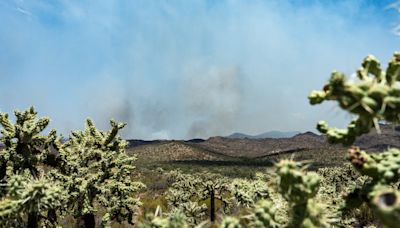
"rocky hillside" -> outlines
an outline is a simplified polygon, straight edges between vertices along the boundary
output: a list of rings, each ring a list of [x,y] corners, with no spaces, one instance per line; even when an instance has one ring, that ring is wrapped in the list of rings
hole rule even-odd
[[[139,162],[152,162],[156,161],[160,162],[173,161],[191,161],[206,160],[211,161],[232,160],[236,159],[218,152],[210,151],[194,146],[187,142],[183,141],[177,141],[158,141],[156,142],[143,144],[139,146],[135,146],[128,148],[128,153],[133,155],[137,155]]]
[[[192,144],[192,145],[211,151],[215,151],[233,157],[242,157],[251,158],[263,156],[270,154],[287,153],[307,149],[321,148],[330,147],[325,142],[323,137],[310,132],[299,134],[291,138],[284,138],[274,139],[270,138],[262,139],[234,139],[222,137],[213,137],[203,142]]]
[[[295,155],[301,157],[305,154],[315,154],[312,156],[329,156],[329,153],[346,153],[346,148],[339,145],[331,145],[327,143],[325,137],[311,132],[307,132],[298,134],[290,138],[271,138],[259,139],[218,137],[212,137],[206,140],[198,139],[189,140],[185,141],[181,140],[175,140],[171,141],[165,140],[148,141],[138,140],[131,140],[130,145],[129,152],[138,155],[139,159],[144,159],[160,161],[203,160],[219,161],[222,160],[238,160],[245,159],[249,160],[266,159],[283,155],[297,154]],[[396,128],[386,125],[381,125],[382,134],[377,134],[375,130],[368,134],[361,136],[354,144],[358,146],[369,151],[382,151],[389,147],[396,147],[400,148],[400,128]]]

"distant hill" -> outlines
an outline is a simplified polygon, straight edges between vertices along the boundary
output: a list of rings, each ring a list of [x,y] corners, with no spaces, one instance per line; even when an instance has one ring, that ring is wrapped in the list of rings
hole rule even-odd
[[[269,131],[264,133],[256,135],[248,135],[243,133],[239,133],[237,132],[227,136],[227,138],[236,139],[256,139],[275,138],[289,138],[294,136],[300,133],[299,131],[291,131],[287,132],[281,131]]]
[[[217,137],[212,137],[205,141],[200,143],[197,143],[196,146],[208,150],[217,152],[234,157],[241,157],[254,158],[273,154],[286,153],[293,151],[321,148],[328,148],[333,146],[327,144],[323,136],[315,134],[311,132],[307,132],[305,133],[301,133],[289,138],[239,138]]]
[[[140,162],[150,162],[154,161],[165,162],[200,161],[208,161],[212,162],[227,161],[248,161],[257,162],[278,160],[282,158],[290,158],[293,156],[298,159],[315,161],[318,164],[341,164],[346,161],[347,148],[340,145],[334,145],[328,144],[324,135],[319,135],[312,132],[298,133],[291,137],[271,138],[273,137],[259,138],[243,134],[237,133],[227,137],[216,136],[205,140],[201,139],[183,140],[156,140],[152,141],[134,140],[130,140],[130,145],[127,152],[131,154],[136,154]],[[382,134],[377,134],[375,130],[358,138],[354,144],[370,152],[381,151],[391,147],[395,147],[400,148],[400,128],[387,125],[381,125]],[[265,135],[271,136],[268,134],[260,134]]]

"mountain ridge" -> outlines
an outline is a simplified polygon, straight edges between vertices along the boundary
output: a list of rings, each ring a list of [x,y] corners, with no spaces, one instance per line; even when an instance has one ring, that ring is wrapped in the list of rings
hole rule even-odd
[[[243,139],[247,138],[248,139],[255,139],[274,138],[289,138],[301,133],[302,132],[296,131],[279,131],[275,130],[273,131],[269,131],[259,134],[255,135],[251,135],[243,133],[237,132],[231,134],[227,136],[226,137],[226,138]]]
[[[129,154],[136,154],[140,160],[145,162],[155,160],[162,162],[189,162],[200,161],[217,162],[221,161],[228,162],[239,162],[243,161],[255,163],[272,161],[295,156],[296,159],[313,160],[320,164],[323,159],[323,163],[335,165],[341,164],[346,161],[345,157],[348,148],[338,144],[333,145],[328,143],[325,135],[320,135],[309,131],[297,134],[289,138],[233,138],[218,136],[211,137],[207,139],[175,140],[162,140],[134,142],[128,147]],[[369,152],[377,152],[385,150],[392,147],[400,148],[400,128],[395,128],[385,125],[381,125],[381,134],[377,134],[375,128],[369,133],[359,137],[354,145]]]

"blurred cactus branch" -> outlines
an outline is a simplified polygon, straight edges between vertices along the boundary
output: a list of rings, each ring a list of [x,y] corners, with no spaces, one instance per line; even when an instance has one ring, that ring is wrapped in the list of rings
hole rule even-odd
[[[379,61],[372,55],[367,56],[363,61],[360,68],[356,73],[358,80],[348,80],[345,75],[336,71],[333,72],[329,81],[320,91],[312,91],[309,96],[309,100],[312,105],[319,104],[328,100],[337,101],[340,107],[350,113],[357,116],[354,120],[350,122],[346,129],[329,128],[327,123],[322,121],[318,123],[317,128],[320,132],[327,135],[329,142],[334,143],[341,143],[347,145],[351,145],[357,137],[370,131],[374,126],[379,133],[379,121],[383,120],[396,123],[400,122],[400,87],[398,82],[400,79],[400,52],[395,52],[386,69],[387,70],[383,70]]]
[[[345,145],[352,145],[358,137],[369,132],[374,126],[379,134],[380,131],[379,126],[379,121],[384,121],[392,123],[400,123],[400,85],[400,52],[395,52],[386,69],[387,70],[383,70],[379,61],[372,55],[367,56],[363,61],[360,68],[356,73],[358,80],[348,80],[343,73],[333,72],[329,81],[321,91],[312,91],[308,97],[311,104],[319,104],[326,100],[330,100],[337,101],[340,107],[349,113],[357,116],[354,120],[349,123],[346,129],[329,128],[327,122],[321,121],[317,124],[317,129],[322,133],[326,135],[329,143],[341,143]],[[364,202],[369,206],[385,227],[396,227],[400,221],[400,194],[398,190],[393,188],[393,184],[399,180],[400,174],[400,149],[392,148],[384,152],[376,154],[370,154],[357,147],[350,148],[348,157],[352,165],[358,170],[360,174],[369,177],[362,185],[354,187],[350,192],[344,193],[345,202],[344,209],[360,207]]]

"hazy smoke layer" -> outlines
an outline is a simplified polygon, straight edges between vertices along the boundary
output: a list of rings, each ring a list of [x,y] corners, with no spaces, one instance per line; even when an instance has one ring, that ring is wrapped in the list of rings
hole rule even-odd
[[[189,78],[201,78],[201,80],[188,80],[185,93],[185,101],[184,103],[188,109],[186,114],[192,122],[188,130],[187,137],[191,138],[198,137],[203,137],[207,135],[218,135],[225,134],[235,127],[235,122],[240,114],[242,109],[241,106],[244,92],[241,87],[241,82],[239,69],[234,67],[230,68],[222,68],[212,67],[208,69],[201,68],[198,72],[187,72],[192,76]]]
[[[399,38],[392,34],[391,30],[398,20],[396,12],[384,10],[387,4],[380,1],[207,1],[200,0],[188,1],[93,1],[38,1],[6,0],[0,2],[0,21],[4,22],[0,28],[0,111],[9,112],[35,105],[41,114],[52,117],[52,125],[66,135],[71,129],[82,129],[85,117],[91,117],[100,128],[106,129],[110,118],[128,122],[128,126],[124,133],[124,137],[149,139],[158,138],[187,138],[229,134],[238,131],[250,134],[258,134],[269,130],[298,131],[313,130],[316,122],[321,119],[329,119],[333,125],[341,125],[349,118],[331,106],[311,107],[306,98],[310,90],[320,88],[334,69],[350,74],[358,68],[362,58],[368,54],[374,54],[385,62],[398,47]]]

